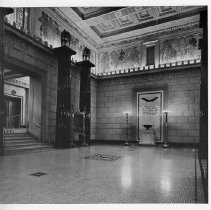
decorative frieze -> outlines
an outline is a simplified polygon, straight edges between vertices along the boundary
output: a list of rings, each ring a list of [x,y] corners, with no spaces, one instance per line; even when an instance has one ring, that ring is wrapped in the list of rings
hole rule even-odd
[[[18,79],[7,79],[9,80],[5,80],[5,83],[11,84],[19,86],[26,88],[29,88],[29,83],[22,81]]]
[[[96,73],[96,71],[92,70],[91,73],[94,78],[97,76],[97,78],[98,78],[117,75],[121,76],[130,74],[131,73],[145,72],[149,71],[151,72],[161,70],[167,70],[173,67],[182,67],[182,66],[186,67],[191,66],[197,64],[201,64],[201,58],[196,59],[183,61],[174,62],[170,63],[160,64],[157,66],[153,65],[147,66],[142,66],[134,68],[122,69],[109,72],[106,72]]]

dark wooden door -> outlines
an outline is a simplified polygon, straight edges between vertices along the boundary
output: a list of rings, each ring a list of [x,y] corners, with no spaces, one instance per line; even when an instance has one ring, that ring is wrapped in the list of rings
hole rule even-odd
[[[8,96],[5,96],[5,105],[6,123],[6,127],[9,128],[15,128],[19,127],[21,119],[21,98]]]

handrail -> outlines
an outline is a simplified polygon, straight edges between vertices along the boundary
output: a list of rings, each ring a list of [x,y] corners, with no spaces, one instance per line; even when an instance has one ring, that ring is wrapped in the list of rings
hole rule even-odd
[[[33,121],[28,121],[28,124],[31,123],[35,125],[36,127],[40,127],[42,126],[38,124]]]
[[[50,136],[43,136],[45,137],[41,137],[40,141],[41,139],[41,143],[42,142],[46,144],[50,145],[51,140],[50,142]],[[29,125],[30,123],[34,125],[38,128],[41,128],[41,124],[40,126],[39,124],[34,122],[35,121],[29,121],[28,119],[27,125],[28,133],[29,131]]]

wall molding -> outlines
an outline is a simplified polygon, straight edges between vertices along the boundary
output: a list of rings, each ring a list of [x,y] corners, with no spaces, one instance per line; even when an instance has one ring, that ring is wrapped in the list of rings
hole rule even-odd
[[[90,141],[90,145],[95,145],[93,144],[100,145],[120,145],[124,146],[125,141],[121,140],[109,140],[95,139],[91,139]],[[183,147],[190,148],[198,148],[199,146],[199,144],[197,143],[180,143],[168,142],[169,146],[175,148],[181,148],[179,147],[185,148]],[[134,140],[132,141],[128,141],[130,146],[130,144],[134,144],[139,147],[162,147],[163,143],[164,142],[158,142],[154,145],[146,144],[138,144],[138,141],[134,141]]]
[[[147,47],[153,46],[156,45],[157,41],[158,43],[158,40],[155,40],[151,41],[143,42],[143,45]]]

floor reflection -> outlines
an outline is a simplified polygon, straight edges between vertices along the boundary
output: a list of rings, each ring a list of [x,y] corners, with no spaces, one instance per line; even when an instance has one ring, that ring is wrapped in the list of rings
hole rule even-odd
[[[132,174],[131,165],[131,158],[129,155],[127,158],[126,156],[123,160],[123,162],[121,170],[121,182],[122,186],[124,189],[128,189],[131,185],[132,183],[132,179],[131,172]]]
[[[191,149],[175,149],[171,148],[166,150],[158,147],[150,147],[134,146],[132,152],[124,146],[104,145],[96,145],[85,148],[75,148],[63,150],[56,150],[22,155],[6,156],[0,160],[0,203],[61,203],[74,204],[113,203],[194,203],[195,184],[194,180],[194,166],[195,162],[194,155]],[[95,155],[98,154],[121,156],[121,158],[114,161],[101,161],[93,159],[83,159],[88,155]],[[198,179],[197,195],[199,204],[204,202],[202,185],[200,177],[200,171],[197,171]],[[45,172],[47,176],[34,177],[28,175],[38,171]],[[199,165],[196,169],[199,170]]]

